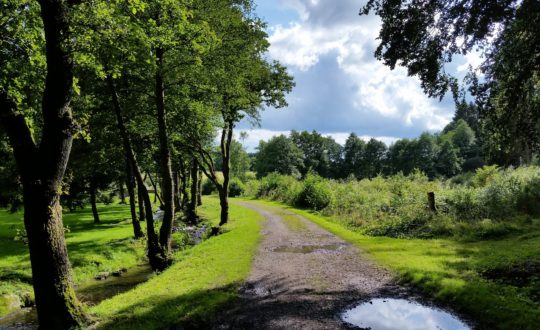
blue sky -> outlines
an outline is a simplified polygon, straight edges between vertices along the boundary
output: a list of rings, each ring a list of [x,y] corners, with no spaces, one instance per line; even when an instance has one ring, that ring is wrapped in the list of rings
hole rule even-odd
[[[374,137],[390,143],[400,138],[413,138],[426,131],[434,132],[441,130],[451,119],[455,110],[449,97],[440,102],[424,95],[416,78],[407,76],[404,68],[389,69],[373,57],[380,25],[377,16],[362,17],[357,15],[365,0],[257,0],[257,15],[268,22],[268,31],[271,44],[268,56],[285,64],[295,78],[296,88],[288,97],[289,107],[284,109],[266,109],[262,114],[260,127],[253,128],[246,120],[238,126],[238,131],[247,131],[249,137],[242,142],[252,152],[260,139],[266,140],[278,134],[286,134],[291,130],[315,130],[333,137],[341,144],[352,131],[366,139]],[[449,66],[459,76],[464,74],[467,67],[479,63],[476,55],[460,58]]]

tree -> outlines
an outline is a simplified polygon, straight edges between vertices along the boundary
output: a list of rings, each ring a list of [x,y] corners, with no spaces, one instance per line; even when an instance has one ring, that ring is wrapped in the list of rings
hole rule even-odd
[[[334,175],[333,168],[336,167],[340,160],[341,156],[341,146],[335,142],[332,138],[324,137],[319,133],[315,131],[310,133],[306,131],[302,132],[292,131],[290,138],[304,154],[304,166],[301,170],[302,176],[306,176],[309,172],[313,171],[323,177],[330,177]]]
[[[72,283],[71,267],[65,243],[60,196],[62,181],[70,154],[73,137],[77,132],[77,126],[73,119],[71,107],[73,80],[73,56],[70,44],[70,14],[73,9],[72,4],[62,0],[43,0],[38,3],[30,2],[8,1],[1,12],[2,38],[11,38],[1,53],[0,122],[9,138],[23,186],[24,210],[24,222],[28,237],[34,289],[39,323],[42,329],[65,329],[83,326],[87,319],[76,296]],[[42,114],[42,125],[38,131],[28,125],[38,118],[31,116],[31,108]],[[32,85],[44,88],[40,92]],[[39,75],[46,71],[45,80]],[[41,135],[39,139],[34,138],[37,133]],[[37,101],[41,95],[41,106]],[[41,62],[40,58],[45,58],[45,63]]]
[[[468,91],[474,98],[486,139],[482,138],[492,160],[505,165],[517,165],[530,162],[533,154],[540,144],[540,103],[537,92],[540,67],[538,56],[540,52],[540,32],[537,27],[540,22],[540,3],[536,0],[511,0],[505,1],[477,0],[455,1],[451,0],[415,1],[369,0],[360,14],[376,13],[382,18],[382,27],[379,34],[380,43],[374,55],[393,69],[397,64],[407,68],[409,75],[419,77],[423,88],[428,95],[442,97],[450,90],[458,106],[458,111],[467,103],[465,93],[459,87],[457,79],[445,71],[446,64],[452,61],[455,55],[464,55],[472,51],[482,52],[484,62],[480,67],[480,72],[471,71],[464,83],[468,85]],[[467,121],[480,138],[476,124],[466,118],[460,118]]]
[[[222,127],[220,141],[221,158],[223,159],[223,181],[218,180],[214,169],[206,169],[207,176],[215,185],[220,196],[221,216],[220,225],[227,224],[229,211],[228,195],[229,191],[231,151],[235,125],[246,116],[256,120],[263,105],[268,107],[281,108],[287,106],[285,94],[291,91],[294,85],[292,77],[288,74],[287,69],[276,61],[269,63],[264,56],[269,47],[264,23],[252,13],[253,0],[233,1],[215,0],[209,7],[213,10],[206,10],[209,17],[209,22],[218,39],[224,41],[210,53],[206,59],[209,69],[208,78],[218,95],[214,100],[222,120]],[[213,162],[208,159],[202,161],[203,168],[212,166]],[[205,153],[201,153],[202,159],[206,158]]]
[[[362,173],[363,177],[368,178],[373,178],[380,174],[382,174],[384,170],[384,165],[386,160],[387,148],[384,142],[372,138],[366,145],[364,156],[361,163]]]
[[[457,151],[450,141],[444,140],[440,148],[435,165],[435,167],[438,173],[446,177],[451,177],[457,174],[461,169],[462,159],[458,155]]]
[[[258,148],[258,152],[255,159],[254,168],[257,173],[257,177],[260,178],[274,172],[287,175],[300,176],[299,169],[303,167],[303,162],[304,156],[302,152],[290,139],[283,135],[280,135],[269,140],[268,142],[260,141]]]
[[[361,178],[360,167],[364,155],[366,144],[363,140],[358,137],[355,133],[351,133],[346,141],[343,152],[342,177],[347,177],[352,174],[357,178]]]

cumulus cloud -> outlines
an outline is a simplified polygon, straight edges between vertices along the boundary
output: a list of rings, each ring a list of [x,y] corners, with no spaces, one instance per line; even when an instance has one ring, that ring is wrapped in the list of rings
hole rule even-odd
[[[356,0],[277,0],[276,6],[297,12],[298,18],[293,22],[285,21],[281,24],[275,24],[269,28],[271,46],[268,56],[288,66],[295,77],[298,86],[288,98],[290,105],[288,109],[276,110],[270,109],[262,114],[262,128],[272,131],[315,130],[325,133],[339,133],[345,135],[355,131],[359,136],[409,137],[415,137],[425,131],[436,131],[441,129],[450,121],[454,110],[451,100],[446,99],[441,103],[425,96],[417,79],[408,77],[404,68],[389,69],[373,57],[377,43],[376,39],[380,28],[380,20],[375,16],[358,16],[362,3]],[[476,59],[469,57],[460,64],[467,65]],[[242,123],[241,128],[248,128],[248,123]]]

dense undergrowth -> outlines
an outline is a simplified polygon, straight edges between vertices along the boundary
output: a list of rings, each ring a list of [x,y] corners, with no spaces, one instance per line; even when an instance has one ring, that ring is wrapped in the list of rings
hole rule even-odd
[[[524,233],[513,233],[502,239],[467,241],[445,238],[439,239],[397,238],[368,236],[352,230],[342,222],[336,222],[335,218],[325,217],[313,211],[295,209],[276,202],[256,201],[254,202],[269,207],[286,208],[309,219],[329,231],[356,245],[368,256],[372,258],[378,263],[396,272],[401,283],[410,285],[422,292],[425,296],[435,300],[442,305],[448,305],[468,318],[480,329],[536,329],[540,321],[540,281],[538,277],[540,262],[540,230]]]
[[[386,178],[380,177],[358,181],[354,179],[341,181],[324,179],[314,175],[309,175],[303,180],[299,180],[294,177],[272,174],[260,180],[251,180],[244,185],[244,196],[274,200],[295,206],[318,211],[351,229],[368,235],[407,238],[417,238],[456,237],[467,240],[492,239],[519,232],[527,232],[539,226],[536,217],[540,216],[540,168],[531,166],[515,169],[502,170],[495,167],[485,167],[472,174],[467,174],[445,181],[436,180],[431,181],[419,171],[408,176],[397,175]],[[427,192],[435,192],[437,212],[431,211],[428,207]]]

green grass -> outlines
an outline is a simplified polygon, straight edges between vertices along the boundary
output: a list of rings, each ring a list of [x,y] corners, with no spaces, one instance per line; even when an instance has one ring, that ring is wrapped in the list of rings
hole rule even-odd
[[[94,225],[92,214],[89,208],[72,213],[64,213],[64,225],[70,229],[66,234],[66,238],[70,260],[73,266],[74,279],[77,284],[81,284],[90,280],[98,273],[104,271],[113,271],[122,268],[130,268],[141,262],[145,252],[144,242],[133,240],[133,230],[130,221],[123,221],[130,218],[128,205],[111,204],[109,205],[99,205],[101,224]],[[15,241],[16,229],[23,229],[22,212],[11,214],[4,210],[0,210],[0,296],[14,294],[24,298],[32,294],[30,265],[28,247],[20,241]],[[0,299],[0,316],[10,312],[7,306],[6,299]]]
[[[489,280],[481,276],[482,271],[534,260],[538,261],[540,257],[540,231],[508,236],[503,239],[467,242],[445,239],[422,240],[418,239],[399,239],[384,237],[374,237],[366,236],[350,230],[341,224],[314,213],[296,209],[280,203],[264,201],[253,201],[258,204],[269,207],[276,207],[289,210],[301,215],[362,249],[375,261],[395,272],[401,281],[419,289],[426,295],[452,307],[479,323],[482,328],[513,329],[536,329],[540,323],[540,306],[538,302],[539,284],[538,278],[528,285],[522,288],[506,284],[500,281]]]
[[[194,248],[178,252],[176,256],[177,262],[164,272],[130,291],[107,300],[90,310],[100,321],[98,328],[107,329],[162,329],[171,325],[199,327],[213,320],[218,311],[231,303],[237,296],[238,287],[248,275],[260,238],[260,222],[263,218],[257,212],[231,204],[230,223],[225,228],[225,233],[202,243]],[[219,217],[219,201],[212,196],[204,199],[204,205],[201,209],[201,215],[217,224]]]

